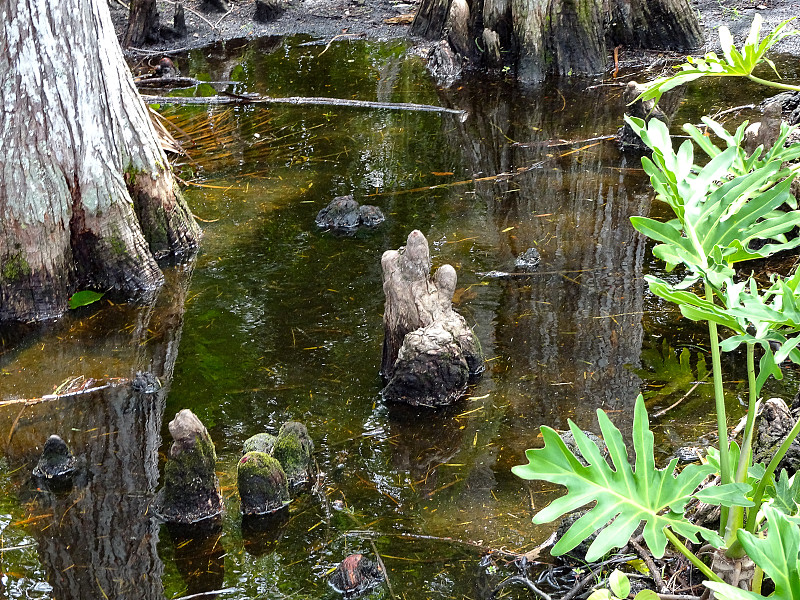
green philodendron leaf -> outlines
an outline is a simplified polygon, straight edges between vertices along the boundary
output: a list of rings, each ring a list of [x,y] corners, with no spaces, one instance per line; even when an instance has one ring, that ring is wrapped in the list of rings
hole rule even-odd
[[[100,293],[92,290],[86,290],[77,292],[70,297],[68,301],[68,305],[70,309],[74,309],[91,304],[100,300],[104,295],[104,293]]]
[[[714,53],[708,53],[703,58],[688,57],[687,62],[679,66],[680,70],[676,75],[657,79],[647,83],[644,91],[633,101],[654,99],[658,101],[664,92],[704,76],[734,76],[745,77],[750,76],[755,68],[762,62],[767,63],[779,77],[774,65],[765,55],[774,45],[786,37],[798,33],[794,31],[787,31],[787,27],[793,18],[782,22],[759,42],[763,18],[756,12],[748,37],[740,50],[735,48],[731,34],[725,26],[718,29],[723,55],[722,59]]]
[[[680,472],[676,471],[677,459],[673,459],[664,469],[656,469],[654,460],[653,439],[642,395],[636,399],[632,434],[636,465],[631,467],[622,435],[602,410],[598,410],[598,419],[613,467],[608,464],[595,444],[570,420],[570,428],[577,445],[588,466],[582,464],[553,429],[541,426],[544,447],[526,450],[527,464],[513,467],[511,472],[524,479],[542,480],[565,486],[568,493],[557,499],[534,516],[534,523],[546,523],[589,503],[596,503],[568,529],[551,550],[555,556],[569,551],[594,533],[600,531],[587,551],[586,560],[590,562],[627,543],[635,530],[644,522],[644,540],[655,557],[662,557],[668,540],[663,529],[668,526],[678,535],[696,542],[698,533],[714,545],[723,543],[716,533],[688,522],[682,512],[695,489],[704,478],[715,470],[709,465],[689,465]]]
[[[699,500],[707,504],[729,507],[735,506],[750,507],[755,505],[746,495],[752,491],[751,485],[744,483],[730,483],[721,485],[709,486],[695,493],[695,497]]]
[[[748,555],[764,572],[765,576],[770,578],[774,584],[775,591],[768,597],[772,600],[800,600],[800,525],[773,507],[763,506],[768,525],[766,537],[759,537],[739,528],[736,536]],[[703,583],[715,592],[717,596],[723,600],[764,600],[766,596],[743,590],[725,583],[707,581]]]
[[[800,508],[800,477],[794,475],[790,478],[785,469],[780,471],[780,475],[775,484],[775,490],[772,505],[774,508],[789,516],[797,515]]]

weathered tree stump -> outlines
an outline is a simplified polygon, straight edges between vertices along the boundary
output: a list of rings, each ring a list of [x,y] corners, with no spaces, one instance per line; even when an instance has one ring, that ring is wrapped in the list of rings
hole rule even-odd
[[[46,442],[39,460],[36,466],[33,470],[33,476],[39,478],[50,480],[66,480],[75,472],[77,463],[65,442],[57,435],[51,435]]]
[[[285,12],[287,7],[285,2],[282,0],[255,0],[255,12],[253,17],[254,21],[261,23],[267,23],[275,20]]]
[[[286,474],[290,486],[295,486],[309,481],[309,474],[312,454],[314,446],[313,442],[309,436],[307,429],[302,423],[290,421],[282,425],[271,453],[279,462]]]
[[[329,583],[332,588],[348,597],[360,595],[378,585],[384,580],[385,576],[379,565],[368,559],[361,554],[351,554],[340,563],[329,579]]]
[[[290,500],[287,477],[280,463],[274,458],[262,452],[253,451],[246,454],[240,459],[237,469],[237,481],[241,504],[241,512],[245,515],[263,515],[272,513],[284,507]]]
[[[478,340],[462,316],[452,309],[452,299],[458,276],[451,265],[443,265],[430,277],[431,261],[427,241],[422,233],[416,230],[409,234],[406,247],[385,252],[382,257],[383,287],[386,299],[384,315],[384,339],[381,372],[386,384],[382,392],[384,399],[424,406],[441,406],[451,404],[463,394],[470,379],[484,371],[483,356]]]
[[[169,431],[174,441],[170,449],[169,456],[164,471],[164,485],[159,501],[161,514],[168,522],[180,524],[189,524],[220,515],[223,509],[220,486],[216,473],[216,455],[214,445],[204,425],[190,410],[184,409],[179,412],[169,424]]]

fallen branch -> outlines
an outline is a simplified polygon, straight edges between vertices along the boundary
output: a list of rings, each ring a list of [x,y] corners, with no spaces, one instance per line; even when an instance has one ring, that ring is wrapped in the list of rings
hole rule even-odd
[[[288,97],[278,98],[254,94],[252,95],[219,95],[207,97],[174,97],[141,95],[142,99],[148,104],[213,105],[242,104],[279,104],[302,105],[342,106],[379,109],[443,113],[459,115],[466,118],[466,111],[422,104],[382,102],[322,97]]]
[[[235,83],[231,81],[204,81],[189,77],[180,77],[147,77],[134,80],[137,88],[183,88],[190,87],[206,83],[211,84],[220,84],[229,85]]]

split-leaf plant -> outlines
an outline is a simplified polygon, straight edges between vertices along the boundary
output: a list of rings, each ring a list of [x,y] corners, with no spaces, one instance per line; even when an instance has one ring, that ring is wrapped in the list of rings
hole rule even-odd
[[[759,393],[770,376],[780,379],[783,360],[800,361],[800,272],[773,278],[763,287],[754,276],[737,276],[736,264],[799,247],[800,237],[790,237],[800,225],[800,213],[790,189],[797,167],[786,165],[800,157],[800,144],[785,145],[791,129],[783,125],[776,143],[769,150],[760,147],[748,155],[743,148],[746,123],[731,134],[713,120],[704,117],[705,126],[725,144],[720,148],[694,126],[683,126],[689,137],[675,153],[667,127],[655,118],[648,123],[629,117],[627,122],[653,152],[641,161],[658,198],[668,204],[675,216],[666,222],[640,216],[630,218],[635,228],[657,242],[653,254],[666,262],[668,271],[680,266],[684,277],[679,281],[647,276],[651,292],[678,305],[685,318],[708,323],[719,447],[710,450],[708,462],[678,470],[676,459],[660,470],[655,467],[652,436],[642,395],[636,400],[632,436],[635,459],[632,466],[621,434],[600,409],[597,416],[609,454],[610,465],[596,446],[572,421],[569,426],[587,466],[572,453],[553,429],[542,426],[543,447],[527,451],[528,464],[512,468],[517,476],[564,485],[568,492],[534,516],[535,523],[546,523],[594,501],[595,505],[576,521],[553,547],[553,554],[565,553],[598,531],[585,557],[590,561],[626,544],[642,523],[644,540],[655,558],[662,557],[668,540],[703,572],[717,596],[729,600],[758,600],[764,574],[775,584],[774,598],[800,600],[800,520],[797,515],[800,486],[783,473],[776,481],[775,469],[800,430],[798,421],[767,465],[753,464],[752,441]],[[708,55],[693,72],[689,67],[673,79],[680,83],[711,73],[749,76],[768,48],[784,35],[786,22],[759,43],[760,22],[756,21],[741,51],[734,49],[727,30],[721,32],[725,61]],[[737,351],[743,345],[749,393],[747,418],[741,445],[729,441],[720,353]],[[698,542],[698,535],[733,559],[748,555],[757,566],[750,593],[725,584],[713,570],[693,554],[680,538]],[[718,533],[689,521],[683,510],[692,497],[721,506],[722,516]],[[699,484],[711,473],[719,475],[719,484],[696,491]],[[702,165],[695,162],[695,143],[710,159]],[[651,89],[660,92],[670,88],[672,82],[656,81]]]

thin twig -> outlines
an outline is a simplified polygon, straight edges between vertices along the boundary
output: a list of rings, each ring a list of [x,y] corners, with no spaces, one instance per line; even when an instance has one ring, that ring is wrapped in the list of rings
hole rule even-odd
[[[389,575],[387,570],[385,564],[382,559],[373,540],[369,538],[369,542],[375,555],[380,568],[384,574],[384,577],[391,597],[396,600],[397,599],[390,581]]]
[[[631,539],[630,543],[645,563],[650,571],[650,575],[655,585],[657,593],[665,593],[669,591],[661,577],[660,573],[649,552],[638,543],[636,539]]]
[[[533,582],[527,577],[520,575],[515,575],[505,579],[496,586],[489,598],[489,600],[494,600],[501,588],[513,583],[522,583],[528,587],[532,591],[544,600],[552,600],[550,596],[535,586]]]
[[[672,409],[676,407],[692,394],[693,391],[701,384],[706,382],[709,376],[706,376],[703,380],[695,382],[695,383],[681,398],[671,405],[661,410],[654,414],[651,418],[658,418],[662,416]]]
[[[347,37],[355,37],[362,36],[362,34],[350,34],[342,33],[344,34],[339,34],[333,37],[327,44],[324,49],[317,57],[318,58],[325,54],[331,45],[334,41],[340,38]]]

